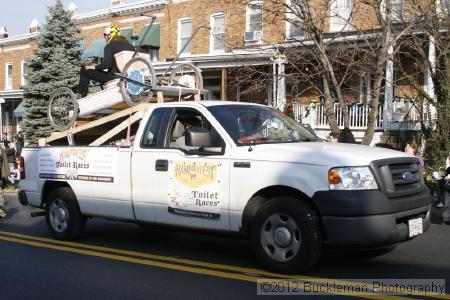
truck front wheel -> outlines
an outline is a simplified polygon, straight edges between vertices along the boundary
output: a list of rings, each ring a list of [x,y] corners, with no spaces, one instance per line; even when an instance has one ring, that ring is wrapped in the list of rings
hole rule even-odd
[[[302,272],[306,271],[315,265],[321,256],[322,250],[322,233],[320,223],[317,214],[314,209],[301,201],[292,197],[278,197],[269,200],[263,204],[256,214],[251,229],[251,233],[252,245],[257,258],[264,267],[274,272],[289,274]]]
[[[67,187],[62,187],[56,189],[51,192],[48,198],[46,208],[46,223],[51,235],[56,239],[61,240],[73,240],[79,237],[85,228],[86,222],[86,218],[81,214],[76,197],[71,189]]]

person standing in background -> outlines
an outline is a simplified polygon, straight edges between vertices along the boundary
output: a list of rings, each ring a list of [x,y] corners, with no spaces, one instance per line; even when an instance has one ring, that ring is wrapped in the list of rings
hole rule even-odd
[[[6,133],[3,133],[2,136],[2,138],[0,142],[2,147],[5,149],[7,149],[9,145],[10,141],[9,141]]]
[[[415,144],[416,143],[409,142],[411,143],[407,143],[405,147],[405,153],[412,155],[414,155],[417,159],[422,167],[424,167],[424,161],[421,155],[417,153],[417,148]]]
[[[24,139],[23,135],[21,131],[19,131],[16,136],[15,140],[16,156],[20,156],[21,154],[22,149],[24,146]]]

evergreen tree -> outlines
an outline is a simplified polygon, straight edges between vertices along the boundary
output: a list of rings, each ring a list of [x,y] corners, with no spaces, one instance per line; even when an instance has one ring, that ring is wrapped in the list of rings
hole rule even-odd
[[[24,105],[25,111],[22,126],[26,140],[31,145],[37,145],[39,138],[46,137],[53,131],[47,117],[47,108],[50,96],[57,89],[64,86],[74,90],[77,88],[79,77],[79,70],[82,63],[81,57],[82,51],[80,44],[80,30],[75,24],[71,17],[71,12],[65,10],[61,0],[57,0],[55,4],[49,8],[49,14],[41,32],[37,40],[37,46],[34,51],[34,56],[29,63],[28,83],[24,92]]]

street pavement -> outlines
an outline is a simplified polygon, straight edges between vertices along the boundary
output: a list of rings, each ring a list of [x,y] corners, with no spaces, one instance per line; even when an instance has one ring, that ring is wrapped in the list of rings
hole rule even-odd
[[[89,220],[86,232],[82,238],[74,242],[63,242],[52,239],[47,230],[44,217],[30,217],[30,213],[39,210],[19,205],[15,194],[6,194],[9,219],[0,222],[0,300],[19,299],[165,299],[249,299],[258,297],[256,280],[266,278],[282,280],[286,279],[307,279],[316,282],[352,281],[359,282],[363,279],[385,278],[390,279],[445,279],[448,283],[445,291],[450,295],[450,226],[435,224],[423,235],[397,246],[395,250],[373,259],[362,259],[358,254],[328,251],[315,269],[308,274],[290,275],[272,274],[261,269],[254,258],[248,241],[224,235],[220,236],[206,233],[183,231],[171,228],[156,228],[144,229],[134,224],[97,219]],[[399,299],[423,299],[427,297],[402,294]],[[328,299],[341,298],[335,291]],[[377,299],[372,295],[367,295],[362,298]],[[450,296],[439,296],[440,299],[450,299]]]

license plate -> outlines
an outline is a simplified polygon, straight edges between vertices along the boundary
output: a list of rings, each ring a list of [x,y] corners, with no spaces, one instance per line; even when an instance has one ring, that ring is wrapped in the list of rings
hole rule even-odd
[[[409,237],[413,237],[419,235],[423,233],[423,223],[422,218],[418,218],[416,219],[412,219],[408,221],[409,229]]]

